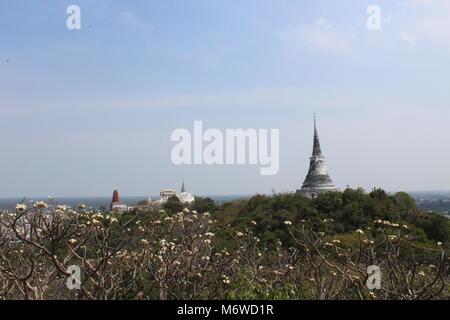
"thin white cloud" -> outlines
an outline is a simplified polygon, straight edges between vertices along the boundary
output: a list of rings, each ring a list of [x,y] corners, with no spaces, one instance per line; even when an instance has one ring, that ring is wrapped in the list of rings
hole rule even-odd
[[[129,11],[125,11],[120,13],[119,20],[120,23],[134,28],[140,29],[144,31],[149,32],[153,30],[154,26],[150,24],[143,22],[137,18],[135,14],[133,12]]]
[[[113,98],[99,100],[95,98],[91,99],[72,101],[55,101],[50,105],[45,101],[34,101],[32,105],[28,102],[10,101],[5,102],[6,107],[0,109],[1,116],[15,116],[46,112],[85,112],[89,110],[108,112],[115,110],[146,110],[166,108],[195,108],[199,107],[218,108],[223,108],[224,106],[247,107],[257,107],[264,105],[290,106],[305,103],[305,105],[310,104],[314,101],[317,104],[326,104],[333,103],[333,99],[328,98],[324,95],[322,90],[293,87],[286,88],[268,88],[252,90],[243,90],[223,92],[213,92],[201,93],[190,95],[180,95],[153,97],[149,96],[133,97],[119,95]]]
[[[412,35],[406,32],[399,32],[399,35],[402,40],[411,46],[416,46],[418,37],[417,35]]]
[[[338,29],[328,22],[323,18],[319,18],[312,24],[293,27],[284,30],[280,32],[280,37],[285,40],[295,44],[303,45],[315,48],[324,51],[342,54],[347,54],[353,51],[353,46],[351,42],[351,37],[347,34],[338,30]]]
[[[226,108],[242,108],[256,109],[267,106],[275,106],[279,108],[290,108],[294,107],[309,108],[313,110],[331,110],[337,107],[341,111],[379,110],[380,106],[387,104],[385,99],[374,94],[372,89],[368,90],[336,87],[332,88],[281,87],[283,88],[265,88],[250,90],[243,90],[199,93],[190,95],[173,95],[156,97],[143,95],[138,97],[119,94],[103,99],[85,97],[84,99],[56,101],[32,101],[25,100],[5,101],[5,107],[0,109],[0,116],[14,117],[38,114],[75,113],[103,112],[126,111],[133,112],[162,109],[203,108],[222,110]],[[404,96],[390,96],[390,107],[404,103],[411,107],[413,100],[406,102]],[[370,95],[371,99],[367,100]]]
[[[409,0],[412,4],[425,6],[428,7],[432,8],[436,8],[440,10],[450,9],[450,1],[446,0]]]
[[[450,0],[408,0],[408,4],[419,12],[416,16],[409,19],[410,23],[409,29],[407,32],[410,35],[414,34],[414,40],[420,37],[421,41],[419,42],[450,49]],[[412,38],[406,36],[406,31],[403,36],[401,36],[404,41],[417,44]]]

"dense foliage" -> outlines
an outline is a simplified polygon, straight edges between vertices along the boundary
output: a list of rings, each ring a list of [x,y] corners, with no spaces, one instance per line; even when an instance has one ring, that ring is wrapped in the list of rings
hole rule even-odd
[[[425,245],[432,246],[437,242],[450,243],[450,219],[436,213],[420,211],[416,206],[415,200],[403,191],[390,196],[384,190],[376,189],[367,194],[361,189],[347,189],[342,192],[333,192],[322,194],[312,200],[297,194],[278,194],[273,196],[257,195],[247,200],[243,200],[227,203],[216,209],[216,217],[225,226],[229,225],[233,229],[240,229],[251,221],[257,221],[257,232],[263,241],[273,241],[280,239],[287,243],[293,242],[282,222],[289,220],[299,224],[302,220],[308,221],[316,231],[323,231],[323,219],[331,219],[335,222],[329,232],[333,235],[350,233],[359,228],[363,229],[372,226],[374,221],[379,219],[389,221],[396,224],[409,226],[413,240]]]
[[[449,219],[439,215],[418,210],[413,199],[403,192],[390,196],[378,188],[367,194],[360,190],[347,189],[343,192],[326,193],[312,200],[297,194],[257,195],[247,200],[240,200],[218,205],[210,199],[199,198],[188,207],[173,197],[159,210],[135,210],[122,213],[90,210],[81,205],[76,210],[53,203],[36,202],[29,208],[23,204],[18,204],[15,213],[1,213],[0,218],[0,299],[444,299],[450,296],[448,259],[450,232]],[[382,273],[382,285],[380,289],[368,288],[368,266],[378,265]],[[69,266],[78,266],[81,272],[79,280],[74,279]],[[71,290],[67,282],[79,284],[79,288]]]

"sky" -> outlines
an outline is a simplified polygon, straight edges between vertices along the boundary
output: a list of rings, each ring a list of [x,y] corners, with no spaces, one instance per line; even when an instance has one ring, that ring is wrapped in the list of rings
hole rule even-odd
[[[344,1],[302,0],[139,0],[129,1],[107,0],[1,0],[0,5],[0,138],[0,198],[30,196],[109,196],[116,187],[122,195],[156,195],[163,188],[179,189],[184,178],[188,191],[200,195],[250,194],[294,191],[300,187],[307,173],[312,146],[313,114],[317,114],[319,134],[330,175],[338,187],[384,188],[389,191],[450,190],[450,89],[450,0],[350,0]],[[175,165],[171,160],[171,151],[175,144],[170,138],[174,129],[183,128],[193,131],[194,121],[202,121],[204,129],[280,129],[280,166],[277,175],[261,176],[259,165]],[[81,10],[81,30],[69,30],[66,25],[69,5],[78,5]],[[381,10],[381,28],[373,31],[366,26],[369,5],[377,5]]]

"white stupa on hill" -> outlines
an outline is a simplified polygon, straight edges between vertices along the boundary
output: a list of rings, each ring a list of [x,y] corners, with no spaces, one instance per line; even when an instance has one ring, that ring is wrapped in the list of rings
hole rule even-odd
[[[297,192],[302,194],[309,198],[313,198],[317,197],[321,193],[329,192],[338,191],[328,173],[324,157],[321,150],[318,133],[315,116],[314,117],[314,127],[313,150],[312,156],[310,158],[310,163],[309,170],[301,188]]]
[[[175,196],[177,196],[182,203],[189,204],[195,201],[195,196],[192,194],[187,192],[185,186],[184,179],[183,181],[180,193],[176,193],[176,191],[172,190],[162,190],[160,193],[160,198],[158,201],[159,204],[163,204],[168,201],[170,197]]]

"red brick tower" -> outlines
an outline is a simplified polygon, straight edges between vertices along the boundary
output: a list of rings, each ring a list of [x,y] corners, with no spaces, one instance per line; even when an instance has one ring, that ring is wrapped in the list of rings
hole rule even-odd
[[[110,204],[110,208],[112,211],[112,207],[114,203],[118,203],[120,202],[119,197],[119,195],[118,190],[114,190],[113,195],[113,196],[112,200]]]

